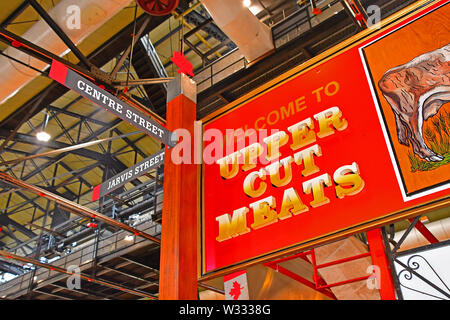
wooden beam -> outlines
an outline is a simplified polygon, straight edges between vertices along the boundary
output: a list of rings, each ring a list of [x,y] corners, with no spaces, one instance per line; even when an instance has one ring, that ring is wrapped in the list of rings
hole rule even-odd
[[[166,148],[164,171],[164,196],[162,216],[160,274],[160,290],[159,299],[164,300],[197,300],[197,199],[198,187],[197,166],[191,158],[190,164],[175,164],[172,160],[172,152],[175,148],[170,149]],[[194,123],[196,119],[196,84],[183,74],[169,83],[167,93],[168,97],[167,110],[167,126],[170,131],[180,128],[187,129],[194,138]],[[193,145],[191,138],[191,155],[195,155]]]

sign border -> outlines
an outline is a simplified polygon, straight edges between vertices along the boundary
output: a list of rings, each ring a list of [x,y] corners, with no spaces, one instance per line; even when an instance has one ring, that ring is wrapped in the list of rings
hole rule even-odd
[[[358,48],[358,49],[365,73],[376,109],[386,143],[397,180],[404,202],[419,198],[427,195],[447,189],[450,185],[450,180],[444,181],[437,184],[416,190],[417,191],[408,192],[402,172],[401,173],[397,155],[393,147],[392,137],[388,129],[384,112],[381,106],[380,99],[376,92],[374,85],[375,82],[369,69],[364,49],[365,48],[399,30],[443,7],[450,4],[450,2],[446,2],[441,4],[417,17],[409,22]]]
[[[198,245],[199,254],[198,281],[206,281],[228,273],[239,271],[255,264],[264,262],[288,254],[309,249],[315,246],[338,240],[359,232],[384,225],[388,223],[431,211],[450,205],[450,196],[445,196],[420,204],[415,205],[404,209],[386,214],[375,219],[369,220],[307,240],[241,261],[206,272],[204,221],[204,191],[204,164],[198,167],[198,174],[201,181],[199,185],[200,190],[198,226]],[[359,45],[371,37],[375,37],[384,32],[395,23],[401,23],[419,13],[419,17],[414,20],[448,3],[448,0],[422,0],[403,9],[381,22],[381,28],[369,28],[357,34],[302,64],[288,71],[255,89],[237,100],[202,118],[202,131],[206,125],[230,112],[235,111],[247,103],[297,77],[339,55]]]

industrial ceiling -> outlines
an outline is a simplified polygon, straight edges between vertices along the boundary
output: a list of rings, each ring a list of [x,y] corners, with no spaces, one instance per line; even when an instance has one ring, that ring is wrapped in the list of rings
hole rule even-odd
[[[15,50],[8,49],[7,41],[1,41],[0,48],[3,70],[9,70],[18,76],[10,79],[10,74],[0,74],[9,83],[17,81],[16,91],[0,93],[0,171],[28,184],[37,186],[71,201],[129,224],[130,216],[137,213],[152,212],[154,220],[158,221],[158,206],[157,195],[162,192],[162,172],[154,170],[119,189],[111,196],[92,201],[92,189],[106,179],[124,170],[161,149],[162,144],[49,78],[47,67],[36,71],[32,57],[24,55],[19,59]],[[208,12],[199,1],[181,1],[175,12],[165,16],[149,16],[133,1],[110,0],[117,10],[92,4],[80,22],[88,25],[86,34],[74,36],[78,53],[65,47],[61,37],[36,9],[38,4],[49,15],[58,5],[78,2],[65,0],[8,0],[0,3],[0,29],[25,39],[61,57],[74,65],[91,65],[91,71],[99,70],[99,77],[115,75],[114,80],[119,81],[172,77],[177,74],[177,68],[170,60],[174,51],[183,51],[194,68],[194,73],[200,75],[215,63],[219,63],[239,49],[215,23]],[[105,225],[103,234],[87,228],[88,219],[68,211],[49,199],[1,182],[0,187],[0,249],[35,258],[44,256],[50,259],[60,255],[75,242],[94,237],[109,236],[117,232],[117,228]],[[308,21],[310,28],[301,36],[296,37],[277,47],[273,54],[257,62],[235,70],[226,77],[207,86],[198,96],[198,118],[202,117],[241,96],[263,83],[358,32],[358,27],[345,11],[336,11],[323,21],[311,16]],[[97,274],[106,276],[123,267],[122,276],[115,272],[116,280],[125,285],[146,288],[148,294],[157,295],[158,254],[153,244],[148,244],[147,255],[129,253],[98,265]],[[252,1],[254,13],[261,22],[272,28],[309,7],[305,1],[271,0]],[[155,115],[164,120],[166,95],[164,83],[130,86],[127,94]],[[58,297],[62,299],[85,298],[131,298],[135,296],[118,291],[110,293],[93,288],[77,295],[69,292],[56,282],[40,294],[47,299]],[[26,271],[16,265],[0,261],[0,274],[21,274]],[[57,150],[105,138],[115,139],[84,148],[62,153]],[[379,2],[395,11],[412,2],[391,0]],[[51,140],[44,142],[36,140],[36,133],[43,129],[51,135]],[[319,1],[330,8],[341,1]],[[58,39],[59,43],[46,43],[46,37]],[[56,45],[66,48],[59,53],[53,51]],[[64,250],[56,250],[59,243],[64,243]],[[30,39],[25,38],[34,32],[40,32]],[[134,273],[126,268],[134,265]],[[47,152],[44,156],[32,157]]]

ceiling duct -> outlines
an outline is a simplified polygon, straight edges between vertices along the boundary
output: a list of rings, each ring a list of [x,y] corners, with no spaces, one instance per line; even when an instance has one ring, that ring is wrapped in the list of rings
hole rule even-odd
[[[71,40],[76,45],[80,43],[87,37],[126,6],[130,4],[132,0],[110,0],[106,6],[104,0],[63,0],[47,12],[52,18]],[[1,55],[0,58],[0,103],[4,103],[8,99],[14,95],[23,87],[40,74],[39,73],[23,65],[13,61]],[[23,38],[59,56],[63,56],[70,51],[65,44],[42,18],[22,35]],[[12,47],[10,47],[3,51],[5,54],[28,64],[39,70],[43,70],[47,67],[46,63],[36,59]]]
[[[274,49],[271,31],[269,27],[263,23],[244,5],[242,0],[201,0],[202,4],[206,8],[216,24],[239,48],[239,49],[248,61],[251,62],[263,56]]]

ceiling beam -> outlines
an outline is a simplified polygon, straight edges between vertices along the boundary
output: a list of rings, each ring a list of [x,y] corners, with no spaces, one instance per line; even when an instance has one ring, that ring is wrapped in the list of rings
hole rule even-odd
[[[11,23],[19,16],[29,7],[29,3],[26,1],[22,1],[22,2],[6,19],[2,21],[2,22],[0,25],[1,27],[5,28]]]
[[[61,149],[66,148],[73,146],[73,144],[69,144],[65,143],[52,139],[47,142],[40,141],[34,136],[29,135],[25,134],[17,133],[15,137],[14,136],[14,141],[23,143],[35,146],[39,146],[41,148]],[[72,150],[71,153],[80,156],[98,161],[104,163],[106,160],[104,154],[87,149],[78,149],[76,150]],[[8,131],[0,127],[0,138],[3,138]]]
[[[67,35],[40,4],[35,0],[26,0],[38,13],[43,19],[58,36],[67,46],[86,68],[91,69],[92,63],[88,59],[72,41]]]
[[[45,107],[45,108],[51,111],[55,112],[56,116],[58,114],[62,114],[75,118],[90,122],[97,125],[103,126],[107,125],[107,123],[96,119],[85,116],[66,110],[66,108],[60,108],[50,105],[49,105]]]
[[[78,274],[81,279],[103,286],[109,287],[119,291],[132,294],[138,296],[153,299],[157,299],[157,297],[152,294],[138,290],[133,289],[125,287],[124,285],[115,283],[111,281],[93,277],[88,276],[82,273]],[[30,263],[38,267],[44,268],[49,270],[58,272],[69,275],[73,275],[67,270],[58,266],[43,263],[37,260],[19,256],[2,250],[0,250],[0,255],[7,259],[12,259],[26,263]]]
[[[121,30],[110,38],[106,39],[104,43],[87,56],[90,62],[97,67],[101,67],[122,52],[128,46],[130,37],[133,31],[134,21],[132,21]],[[51,104],[64,94],[70,90],[54,80],[50,85],[42,90],[21,106],[12,114],[4,120],[0,122],[0,127],[12,130],[16,127],[18,122],[22,119],[35,100],[40,97],[48,87],[50,92],[43,101],[40,108],[34,111],[34,115],[47,106]],[[153,17],[144,32],[148,32],[168,18],[166,17]],[[146,14],[143,14],[137,18],[136,23],[140,23],[140,21],[146,18]],[[47,63],[51,63],[50,59]],[[5,30],[0,28],[0,31]],[[77,66],[75,70],[79,69]]]

